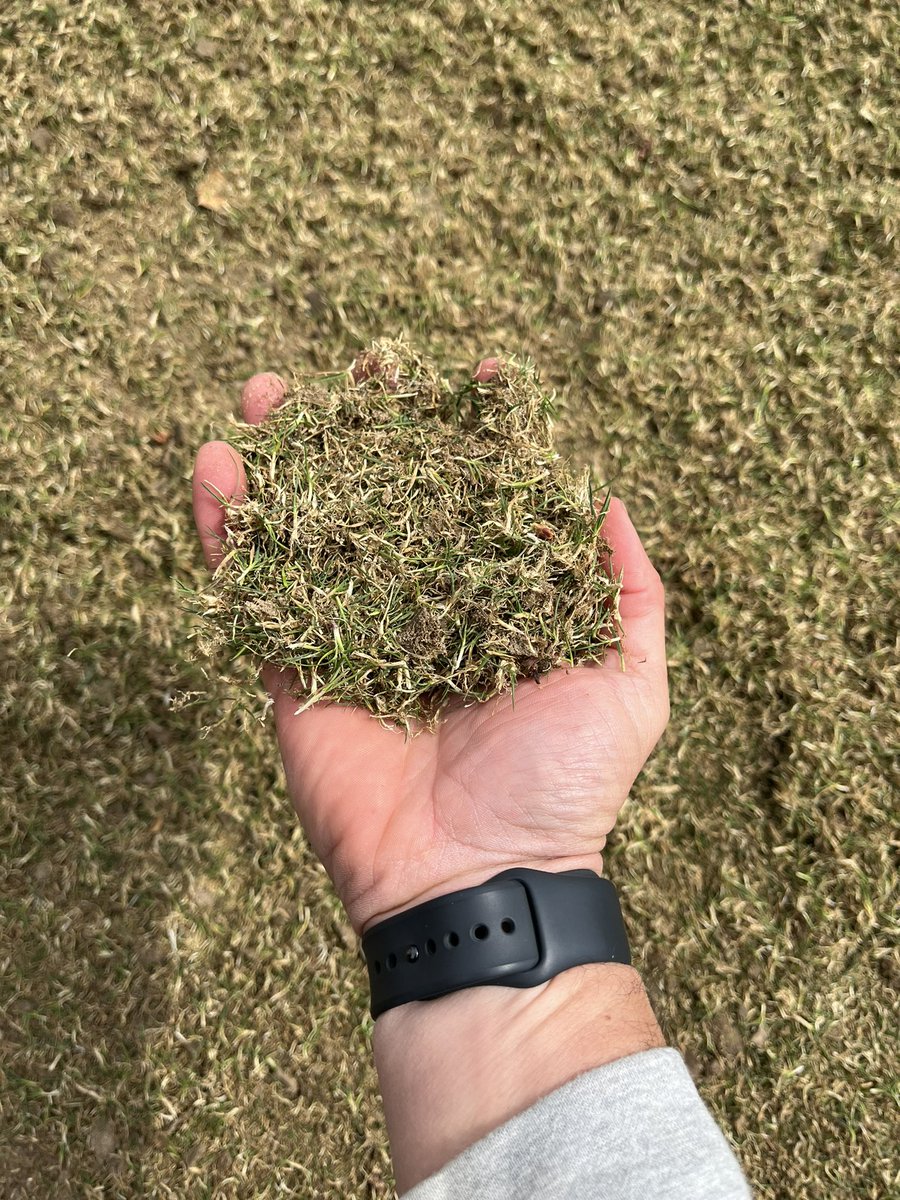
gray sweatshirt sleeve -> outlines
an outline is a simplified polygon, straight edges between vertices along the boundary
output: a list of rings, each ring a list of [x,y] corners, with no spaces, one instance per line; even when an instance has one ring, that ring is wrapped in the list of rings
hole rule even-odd
[[[745,1200],[751,1193],[729,1145],[698,1094],[681,1056],[673,1049],[656,1049],[625,1058],[579,1076],[474,1144],[432,1176],[405,1193],[403,1200],[626,1200]]]

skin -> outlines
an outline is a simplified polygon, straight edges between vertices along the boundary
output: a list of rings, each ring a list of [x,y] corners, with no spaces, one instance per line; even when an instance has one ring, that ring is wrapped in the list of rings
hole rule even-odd
[[[321,703],[298,715],[276,665],[262,668],[273,705],[277,737],[294,806],[357,931],[429,898],[481,882],[514,865],[557,871],[582,866],[601,872],[600,853],[629,790],[668,721],[664,590],[622,502],[613,498],[604,528],[623,587],[618,610],[624,632],[624,665],[614,653],[603,663],[549,674],[487,703],[454,710],[436,730],[408,738],[401,730],[387,729],[362,710]],[[483,1134],[583,1070],[663,1042],[638,977],[629,967],[602,965],[574,969],[535,989],[480,988],[390,1011],[376,1022],[375,1049],[398,1183],[403,1190],[426,1176]],[[194,516],[207,563],[213,570],[223,554],[224,513],[220,497],[239,503],[247,484],[237,452],[223,442],[210,442],[199,449],[193,479]],[[255,375],[242,390],[241,407],[244,420],[259,424],[285,396],[285,383],[274,373]],[[496,358],[481,361],[474,377],[487,382],[500,366]]]

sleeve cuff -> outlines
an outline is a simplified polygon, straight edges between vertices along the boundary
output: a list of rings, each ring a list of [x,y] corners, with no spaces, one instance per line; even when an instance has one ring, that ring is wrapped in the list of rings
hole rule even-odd
[[[700,1097],[680,1055],[673,1049],[655,1049],[624,1058],[579,1076],[495,1130],[404,1195],[404,1200],[633,1200],[748,1200],[751,1193],[731,1148]]]

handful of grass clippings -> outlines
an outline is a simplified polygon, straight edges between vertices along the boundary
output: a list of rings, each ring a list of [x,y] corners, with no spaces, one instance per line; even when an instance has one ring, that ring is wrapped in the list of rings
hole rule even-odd
[[[347,374],[330,387],[299,382],[263,426],[240,426],[232,441],[247,466],[247,499],[227,511],[228,549],[202,602],[209,642],[237,655],[249,653],[294,669],[299,708],[323,699],[365,707],[385,721],[433,726],[447,701],[479,702],[552,668],[601,659],[621,638],[616,616],[619,585],[610,575],[609,547],[600,534],[605,510],[593,503],[588,478],[573,479],[552,449],[548,402],[529,363],[506,362],[496,379],[455,390],[403,342],[380,341],[357,362],[357,383]]]

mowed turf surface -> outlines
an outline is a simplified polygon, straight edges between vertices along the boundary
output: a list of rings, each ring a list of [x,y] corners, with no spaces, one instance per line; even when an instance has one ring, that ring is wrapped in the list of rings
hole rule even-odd
[[[12,3],[0,13],[0,336],[2,368],[0,642],[0,870],[0,1194],[4,1197],[388,1197],[391,1177],[368,1045],[364,979],[353,936],[289,812],[269,730],[192,661],[180,588],[202,579],[187,500],[193,449],[226,428],[243,379],[257,369],[320,371],[345,366],[371,337],[404,333],[462,377],[485,352],[533,355],[561,396],[560,445],[625,499],[669,588],[672,726],[639,783],[607,857],[657,1009],[763,1197],[887,1196],[896,1184],[894,884],[890,861],[897,806],[889,790],[897,607],[890,563],[896,473],[898,18],[892,3],[424,3]]]

